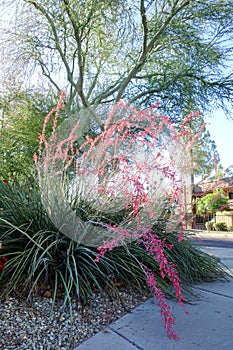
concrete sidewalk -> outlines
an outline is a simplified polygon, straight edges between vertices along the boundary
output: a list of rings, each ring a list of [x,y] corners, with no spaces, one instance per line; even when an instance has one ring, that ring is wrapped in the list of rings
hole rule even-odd
[[[201,350],[233,350],[233,278],[228,282],[223,282],[219,281],[215,282],[196,285],[194,289],[200,293],[200,298],[194,304],[185,306],[190,315],[186,315],[181,307],[174,301],[168,301],[176,318],[176,323],[174,327],[176,333],[180,339],[179,341],[169,339],[163,327],[163,321],[160,315],[160,310],[152,298],[135,309],[130,313],[106,327],[106,332],[100,332],[79,345],[75,350]],[[213,255],[220,257],[222,262],[230,269],[233,275],[233,249],[229,248],[209,248],[204,249]]]

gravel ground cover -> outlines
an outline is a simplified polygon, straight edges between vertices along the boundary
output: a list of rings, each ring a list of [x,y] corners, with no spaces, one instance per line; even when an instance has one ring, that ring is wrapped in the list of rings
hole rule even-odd
[[[125,314],[149,298],[152,295],[146,290],[139,291],[132,288],[124,289],[120,290],[119,296],[106,294],[101,295],[97,294],[84,305],[78,303],[73,300],[71,305],[72,311],[72,328],[69,305],[64,307],[63,302],[56,301],[52,317],[51,314],[52,298],[36,297],[29,302],[17,296],[10,296],[0,301],[0,327],[1,331],[0,342],[0,349],[3,350],[27,350],[65,350],[72,349],[86,339],[101,330],[104,330],[107,325]]]

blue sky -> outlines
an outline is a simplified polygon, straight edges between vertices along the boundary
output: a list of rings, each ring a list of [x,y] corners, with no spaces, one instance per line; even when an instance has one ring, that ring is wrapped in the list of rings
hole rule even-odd
[[[222,111],[217,110],[211,117],[205,118],[206,126],[210,133],[211,137],[216,143],[218,152],[220,156],[221,163],[225,169],[233,165],[233,119],[228,119]],[[233,118],[232,114],[230,118]]]

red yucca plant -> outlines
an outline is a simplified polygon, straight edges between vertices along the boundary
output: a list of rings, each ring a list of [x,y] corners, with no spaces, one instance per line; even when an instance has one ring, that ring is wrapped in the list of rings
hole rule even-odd
[[[40,137],[40,146],[38,154],[35,158],[37,165],[42,201],[50,217],[57,228],[70,238],[84,245],[98,247],[99,252],[96,257],[96,261],[109,250],[132,241],[144,246],[148,252],[158,262],[162,278],[169,278],[173,285],[178,302],[183,305],[183,297],[181,291],[179,277],[173,264],[169,262],[164,253],[164,248],[172,250],[172,245],[166,244],[166,239],[161,239],[156,233],[155,226],[161,220],[166,220],[166,230],[169,234],[178,227],[180,231],[179,240],[182,240],[182,231],[185,220],[184,204],[185,188],[192,162],[189,156],[191,147],[201,131],[193,137],[188,125],[190,120],[200,114],[193,113],[185,119],[178,129],[166,116],[159,115],[154,107],[141,111],[126,105],[123,101],[117,103],[107,117],[104,128],[93,137],[86,135],[86,140],[81,142],[79,129],[80,121],[69,118],[57,128],[59,111],[63,106],[64,94],[61,94],[57,107],[46,117],[42,133]],[[172,338],[178,339],[172,328],[175,319],[163,293],[158,287],[153,272],[142,266],[146,276],[148,284],[157,299],[168,335]],[[53,132],[49,141],[45,137],[46,127],[54,112]]]

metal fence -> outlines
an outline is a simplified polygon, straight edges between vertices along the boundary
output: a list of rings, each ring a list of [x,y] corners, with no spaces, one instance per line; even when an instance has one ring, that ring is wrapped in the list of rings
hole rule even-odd
[[[187,220],[187,228],[192,229],[202,230],[206,230],[206,223],[211,222],[214,224],[217,224],[224,223],[227,230],[233,230],[233,212],[231,211],[226,211],[224,212],[217,212],[216,214],[204,215],[199,215],[187,214],[186,218]]]

